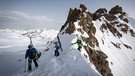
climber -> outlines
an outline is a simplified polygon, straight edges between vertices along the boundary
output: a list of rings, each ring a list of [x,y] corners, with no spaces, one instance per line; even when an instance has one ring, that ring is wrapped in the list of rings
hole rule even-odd
[[[35,49],[31,43],[28,47],[28,49],[26,51],[25,55],[25,59],[29,58],[28,59],[28,71],[31,72],[32,72],[32,59],[34,63],[36,68],[38,68],[37,58],[38,56],[38,50],[37,52],[36,47]]]
[[[78,40],[74,43],[71,43],[73,44],[71,45],[76,44],[78,45],[78,49],[80,52],[83,45],[81,40],[80,39],[76,39]]]
[[[55,41],[53,43],[55,44],[55,48],[56,48],[54,52],[55,52],[55,55],[53,56],[59,56],[59,54],[58,50],[60,49],[60,45],[59,42]]]

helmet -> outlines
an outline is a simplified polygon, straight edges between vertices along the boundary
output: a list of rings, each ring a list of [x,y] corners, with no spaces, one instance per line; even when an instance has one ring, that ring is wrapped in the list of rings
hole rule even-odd
[[[77,39],[77,41],[80,41],[80,39]]]
[[[33,48],[33,45],[28,45],[29,50],[31,48]]]
[[[56,44],[56,41],[52,42],[55,44]]]

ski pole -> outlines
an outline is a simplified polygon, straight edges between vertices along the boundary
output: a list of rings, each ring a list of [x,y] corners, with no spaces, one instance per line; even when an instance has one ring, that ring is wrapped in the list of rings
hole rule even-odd
[[[20,62],[24,60],[24,58],[21,58],[17,61]]]
[[[19,59],[18,62],[22,61],[22,59]]]
[[[25,68],[24,72],[26,72],[26,71],[27,59],[25,59]]]

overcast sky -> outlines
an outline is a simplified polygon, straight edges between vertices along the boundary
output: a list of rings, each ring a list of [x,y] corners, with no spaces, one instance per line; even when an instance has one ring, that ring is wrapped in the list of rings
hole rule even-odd
[[[120,5],[123,9],[124,11],[128,13],[128,15],[133,17],[134,19],[135,17],[135,8],[134,10],[135,4],[135,0],[0,0],[0,28],[23,28],[27,29],[28,28],[45,28],[60,29],[61,25],[62,25],[65,23],[69,10],[69,8],[74,8],[77,7],[78,9],[80,4],[84,4],[91,13],[95,12],[97,9],[102,8],[106,8],[108,11],[113,7],[117,5]]]

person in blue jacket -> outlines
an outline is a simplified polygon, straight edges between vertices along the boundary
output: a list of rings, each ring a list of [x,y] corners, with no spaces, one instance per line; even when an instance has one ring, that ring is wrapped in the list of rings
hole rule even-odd
[[[29,45],[27,51],[26,49],[25,58],[26,60],[28,57],[28,71],[31,72],[32,70],[32,59],[34,63],[36,68],[38,68],[38,64],[36,58],[38,54],[38,50],[37,52],[36,48],[33,47],[33,45]]]

